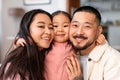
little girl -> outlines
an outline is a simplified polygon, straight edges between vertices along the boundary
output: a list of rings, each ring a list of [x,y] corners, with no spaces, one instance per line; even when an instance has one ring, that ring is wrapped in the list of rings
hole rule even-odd
[[[69,14],[63,11],[57,11],[52,14],[53,18],[54,35],[54,41],[53,39],[52,49],[46,54],[45,61],[45,70],[44,72],[45,80],[69,80],[68,77],[67,72],[65,67],[66,63],[67,57],[72,56],[70,55],[75,54],[75,52],[72,47],[70,43],[69,42],[69,30],[70,26],[71,18]],[[103,35],[100,35],[97,41],[96,40],[96,45],[97,45],[101,44],[105,42],[105,39]],[[24,46],[25,41],[24,40],[20,38],[20,39],[17,40],[16,45],[20,45]]]
[[[66,61],[67,57],[72,56],[70,55],[74,54],[74,49],[73,51],[71,44],[70,46],[68,39],[69,41],[69,31],[71,18],[69,14],[63,11],[57,11],[52,14],[53,18],[54,35],[54,38],[52,47],[51,52],[50,50],[46,56],[45,61],[45,76],[46,80],[68,80],[66,68],[65,69]]]

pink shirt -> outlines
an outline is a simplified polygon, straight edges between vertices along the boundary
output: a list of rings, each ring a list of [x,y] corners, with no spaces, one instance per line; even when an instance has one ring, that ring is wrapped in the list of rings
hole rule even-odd
[[[59,43],[55,42],[53,46],[52,44],[52,50],[46,55],[45,60],[45,71],[44,76],[45,74],[45,80],[68,80],[68,77],[67,72],[65,68],[67,57],[72,56],[70,55],[74,54],[74,50],[71,48],[73,47],[66,42],[64,43]]]

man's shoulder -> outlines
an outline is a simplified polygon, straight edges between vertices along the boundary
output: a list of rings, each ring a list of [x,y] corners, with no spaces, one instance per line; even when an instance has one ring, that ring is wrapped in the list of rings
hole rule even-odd
[[[104,52],[104,57],[105,55],[107,59],[110,59],[108,60],[113,62],[114,61],[120,63],[120,52],[112,47],[110,46],[108,46]]]
[[[106,42],[106,43],[100,46],[100,50],[101,49],[105,52],[113,53],[120,54],[120,52],[116,49],[111,46],[110,46],[108,42]]]
[[[106,50],[105,52],[109,52],[109,54],[117,55],[120,56],[120,52],[112,47],[110,45]]]

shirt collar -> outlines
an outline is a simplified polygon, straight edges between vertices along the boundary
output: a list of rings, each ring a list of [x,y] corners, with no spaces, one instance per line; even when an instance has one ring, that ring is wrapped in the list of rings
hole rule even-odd
[[[90,52],[88,57],[92,59],[92,60],[96,62],[97,61],[99,60],[104,53],[104,52],[107,48],[109,46],[107,42],[103,44],[97,46]]]

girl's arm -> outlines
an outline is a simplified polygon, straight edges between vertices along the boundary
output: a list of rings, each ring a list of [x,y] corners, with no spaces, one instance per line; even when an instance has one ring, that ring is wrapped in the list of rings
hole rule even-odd
[[[15,40],[13,44],[15,48],[16,47],[21,46],[25,46],[26,43],[24,39],[23,38],[19,38]]]

